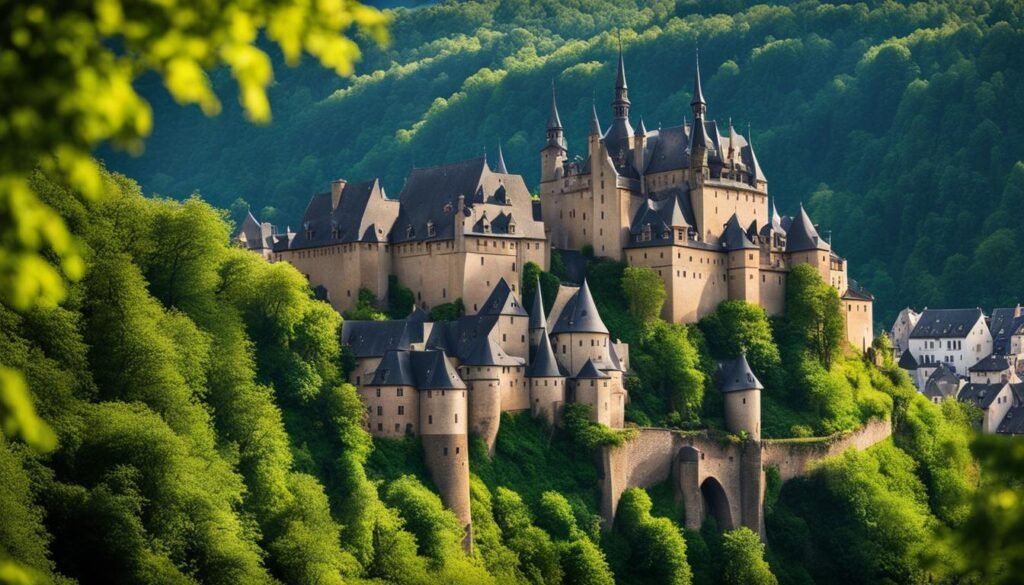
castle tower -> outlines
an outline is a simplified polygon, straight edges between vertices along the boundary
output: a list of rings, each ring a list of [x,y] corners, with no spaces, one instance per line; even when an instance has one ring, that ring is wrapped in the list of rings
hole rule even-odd
[[[502,400],[509,395],[516,393],[528,394],[524,377],[525,361],[507,355],[489,335],[485,340],[479,342],[461,364],[459,370],[469,392],[468,402],[469,430],[484,439],[492,455],[499,428],[503,402],[514,402]],[[529,397],[523,396],[515,401],[525,405]]]
[[[691,189],[695,189],[703,185],[704,180],[708,178],[708,139],[705,126],[706,103],[702,91],[699,66],[699,55],[695,63],[695,68],[693,96],[691,102],[691,109],[695,118],[690,137],[690,168],[689,175]]]
[[[727,251],[728,281],[728,298],[732,300],[741,300],[754,304],[760,304],[760,282],[759,278],[760,250],[758,246],[752,242],[740,225],[737,215],[733,213],[726,225],[722,237],[721,243]]]
[[[609,156],[617,169],[621,169],[629,165],[632,161],[628,159],[633,140],[634,132],[629,122],[630,104],[626,79],[624,60],[620,46],[613,101],[611,103],[613,114],[612,124],[604,137],[604,146]]]
[[[568,372],[578,372],[588,360],[594,360],[600,368],[610,363],[609,350],[609,333],[599,314],[586,280],[583,284],[562,309],[552,330],[552,340],[555,356],[560,366]]]
[[[533,416],[543,418],[547,421],[549,425],[553,425],[560,419],[562,407],[565,403],[566,393],[566,380],[556,361],[546,329],[542,329],[539,344],[535,352],[533,361],[528,371],[530,387],[530,396],[531,412]]]
[[[450,363],[444,350],[410,351],[410,365],[416,379],[420,405],[419,428],[427,467],[446,507],[453,511],[466,531],[462,546],[469,551],[472,542],[469,482],[468,423],[468,400],[466,386]]]
[[[553,181],[560,178],[562,174],[562,166],[567,156],[567,143],[564,137],[564,131],[557,107],[554,83],[552,80],[552,93],[551,108],[547,125],[547,140],[541,151],[541,183]]]
[[[637,172],[642,174],[644,169],[645,152],[647,143],[647,130],[641,117],[637,128],[635,132],[634,141],[634,156],[633,165]],[[646,193],[646,182],[641,177],[640,184],[642,193]]]
[[[498,159],[494,171],[495,173],[504,174],[508,174],[507,167],[503,155],[503,154],[500,142],[498,145]]]
[[[608,426],[613,426],[611,391],[611,377],[600,369],[593,359],[588,359],[572,379],[574,402],[591,406],[591,421]]]
[[[531,361],[535,359],[536,351],[542,342],[542,338],[547,338],[547,326],[540,282],[538,277],[536,281],[535,292],[529,316],[529,356]]]
[[[747,432],[754,441],[760,441],[761,405],[760,394],[763,387],[752,371],[743,353],[738,358],[724,362],[721,366],[721,388],[725,401],[725,423],[728,430],[733,433]]]
[[[526,361],[529,355],[529,349],[527,337],[529,316],[505,279],[501,278],[480,309],[478,315],[496,318],[496,322],[491,332],[501,348],[509,355],[519,357]]]
[[[418,432],[419,416],[419,397],[416,391],[408,350],[388,350],[376,368],[370,383],[359,387],[359,392],[368,408],[367,421],[367,429],[375,436],[394,438],[400,438]]]
[[[831,248],[828,242],[821,238],[801,203],[799,215],[795,217],[786,234],[786,252],[789,256],[792,265],[799,263],[808,263],[816,269],[824,282],[830,283],[831,269],[830,260]]]

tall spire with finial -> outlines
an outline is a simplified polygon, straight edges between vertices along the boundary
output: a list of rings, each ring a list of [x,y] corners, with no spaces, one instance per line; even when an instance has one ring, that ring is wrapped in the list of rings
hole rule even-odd
[[[504,158],[500,142],[499,141],[498,148],[498,158],[495,170],[495,172],[503,174],[508,174],[508,172]]]
[[[706,103],[702,91],[699,64],[699,48],[695,57],[695,68],[693,88],[693,97],[691,101],[691,108],[694,114],[695,118],[702,118],[706,112]]]
[[[554,79],[551,82],[552,86],[551,107],[546,131],[547,139],[546,147],[555,147],[563,150],[567,150],[567,144],[564,137],[564,130],[560,118],[557,107]]]
[[[615,98],[612,104],[615,118],[625,119],[629,117],[629,112],[630,102],[628,98],[628,86],[626,81],[624,59],[622,50],[621,37],[619,39],[619,50],[617,70],[615,90]]]

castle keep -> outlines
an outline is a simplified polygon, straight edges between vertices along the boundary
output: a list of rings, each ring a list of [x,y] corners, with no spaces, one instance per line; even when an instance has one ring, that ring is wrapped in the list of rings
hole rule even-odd
[[[692,122],[648,132],[642,120],[632,128],[624,59],[619,55],[610,127],[603,127],[594,107],[586,155],[571,159],[553,90],[541,162],[540,198],[532,198],[521,176],[509,173],[500,150],[493,168],[484,157],[410,172],[399,197],[389,198],[379,180],[358,183],[334,180],[329,191],[312,196],[297,231],[279,229],[248,214],[235,237],[240,244],[270,260],[291,262],[338,312],[354,308],[363,289],[387,300],[391,276],[414,293],[415,308],[404,320],[344,322],[341,340],[356,363],[349,376],[366,405],[365,428],[376,437],[420,436],[427,464],[444,501],[466,527],[466,546],[471,540],[468,434],[478,435],[493,451],[502,412],[527,411],[555,425],[566,403],[588,404],[593,422],[623,428],[628,394],[629,347],[611,338],[585,279],[561,285],[551,311],[545,314],[539,284],[528,312],[521,302],[522,268],[531,261],[547,271],[552,249],[578,252],[589,247],[596,255],[657,271],[668,293],[662,317],[674,323],[695,323],[727,299],[744,300],[777,315],[784,310],[786,278],[793,265],[806,262],[841,294],[849,344],[863,351],[872,342],[872,296],[848,278],[846,261],[821,237],[802,205],[795,216],[781,216],[768,201],[767,182],[750,142],[729,123],[724,135],[715,120],[709,119],[698,67],[693,80]],[[732,524],[743,524],[760,531],[764,480],[760,418],[760,384],[743,357],[720,366],[727,429],[752,439],[741,451],[718,453],[713,445],[652,430],[625,451],[606,454],[603,510],[610,521],[624,485],[644,485],[674,470],[691,507],[706,501]],[[452,321],[432,322],[426,310],[461,298],[466,314]],[[705,490],[702,482],[732,477],[737,486]]]

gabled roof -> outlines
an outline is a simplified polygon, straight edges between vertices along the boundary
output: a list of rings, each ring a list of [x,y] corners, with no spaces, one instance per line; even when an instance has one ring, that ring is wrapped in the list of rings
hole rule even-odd
[[[563,333],[597,333],[608,334],[608,330],[601,319],[585,278],[583,284],[577,292],[568,302],[561,312],[551,334],[557,335]]]
[[[745,356],[742,354],[737,358],[722,362],[720,368],[720,392],[725,393],[749,390],[762,390],[763,386],[754,374]]]
[[[649,174],[685,168],[689,168],[689,131],[687,126],[680,126],[658,129],[648,135],[648,148],[650,152],[645,173]]]
[[[609,343],[608,348],[609,364],[603,368],[604,371],[608,371],[612,370],[617,371],[625,371],[621,364],[621,361],[615,348],[615,343]]]
[[[375,371],[370,385],[377,385],[414,386],[415,382],[409,357],[410,353],[405,350],[389,350],[385,354]]]
[[[974,365],[969,368],[969,372],[998,372],[1008,370],[1010,366],[1006,358],[1001,355],[991,354],[984,358]]]
[[[910,335],[911,339],[930,338],[963,338],[967,336],[978,320],[983,318],[983,314],[980,308],[972,309],[925,309],[921,314],[916,325]]]
[[[848,279],[848,288],[843,294],[841,298],[848,300],[865,301],[873,301],[874,299],[873,295],[859,284],[856,280]]]
[[[485,342],[498,320],[498,316],[488,315],[472,315],[470,316],[463,316],[454,321],[434,323],[424,347],[428,349],[444,349],[447,354],[462,360],[471,355],[478,345]]]
[[[547,329],[547,322],[544,310],[544,306],[539,278],[535,282],[535,292],[529,316],[529,324],[528,326],[530,330],[543,329]]]
[[[304,249],[339,244],[361,242],[385,242],[399,211],[399,202],[387,197],[378,179],[370,181],[353,183],[345,182],[340,185],[341,192],[335,208],[335,199],[330,192],[317,193],[311,198],[304,212],[301,225],[294,238],[275,244],[275,250],[288,249]]]
[[[599,369],[593,359],[588,359],[581,368],[580,371],[576,374],[575,379],[606,379],[610,377]]]
[[[726,224],[720,242],[723,248],[730,251],[746,249],[758,249],[758,246],[753,243],[748,237],[745,231],[740,224],[737,216],[734,212]]]
[[[751,142],[748,141],[747,146],[741,150],[741,157],[744,163],[748,168],[755,183],[758,181],[768,182],[759,164]]]
[[[916,370],[919,366],[910,349],[903,351],[898,364],[899,367],[906,370]]]
[[[541,336],[542,338],[536,350],[533,361],[528,370],[528,376],[535,378],[548,377],[565,377],[554,355],[548,335],[546,333]]]
[[[688,185],[684,183],[661,191],[651,192],[635,213],[630,226],[630,241],[627,247],[637,247],[667,245],[674,241],[673,228],[680,227],[688,230],[696,224],[693,214]],[[649,226],[650,239],[646,239],[645,226]]]
[[[490,315],[495,316],[499,315],[522,316],[528,315],[518,298],[513,292],[505,279],[501,278],[481,307],[478,313],[480,315]]]
[[[935,398],[955,398],[960,388],[961,380],[950,367],[944,363],[940,363],[933,373],[928,378],[922,391],[923,394],[930,399]]]
[[[1015,435],[1024,435],[1024,405],[1020,405],[1009,409],[997,428],[996,432],[1000,434]]]
[[[801,204],[798,216],[794,217],[791,224],[786,230],[787,234],[786,251],[788,253],[812,250],[821,250],[825,251],[830,250],[830,246],[818,233],[802,205]]]
[[[1024,322],[1024,315],[1018,317],[1019,306],[1014,308],[997,308],[992,311],[989,326],[993,339],[993,349],[994,353],[1004,354],[1008,353],[1010,346],[1010,339]]]
[[[523,366],[526,362],[521,358],[513,357],[504,352],[489,335],[483,342],[475,344],[472,351],[461,360],[464,365],[475,366]]]
[[[957,398],[962,402],[970,402],[978,406],[983,409],[987,409],[994,401],[1003,388],[1008,385],[1006,383],[980,384],[971,383],[964,386]]]

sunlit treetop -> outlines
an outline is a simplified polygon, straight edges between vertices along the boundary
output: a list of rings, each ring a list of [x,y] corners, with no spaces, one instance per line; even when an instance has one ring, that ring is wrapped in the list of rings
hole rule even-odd
[[[153,126],[151,107],[132,87],[141,74],[155,71],[178,104],[197,104],[208,116],[219,113],[221,105],[205,72],[225,66],[238,84],[240,101],[248,118],[257,123],[268,123],[272,114],[265,90],[274,78],[269,56],[255,44],[260,33],[280,48],[288,65],[296,65],[305,52],[342,76],[351,74],[361,51],[350,36],[357,30],[381,44],[387,40],[388,15],[350,0],[41,0],[0,3],[0,277],[0,301],[17,310],[54,306],[66,296],[65,282],[80,279],[86,269],[78,245],[60,216],[37,197],[27,177],[38,168],[65,182],[78,197],[97,199],[104,188],[99,167],[91,155],[94,148],[106,142],[137,152]],[[53,438],[32,411],[21,373],[4,367],[0,359],[0,428],[6,435],[18,435],[40,450],[52,448]]]

